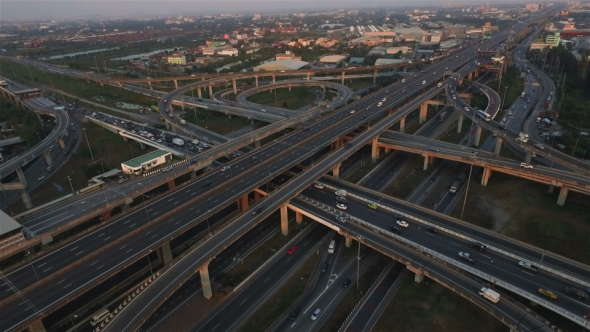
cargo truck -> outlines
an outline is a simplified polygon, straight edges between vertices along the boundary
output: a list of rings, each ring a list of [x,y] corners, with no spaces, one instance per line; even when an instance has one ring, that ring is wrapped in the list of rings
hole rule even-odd
[[[499,302],[500,298],[500,294],[488,288],[483,287],[483,288],[480,289],[479,294],[480,295],[494,303],[495,303]]]
[[[520,132],[518,137],[516,138],[517,142],[519,140],[523,142],[524,143],[528,142],[529,136],[529,135],[523,132]]]
[[[337,190],[335,193],[335,195],[342,197],[346,197],[347,193],[346,190],[339,189],[341,190]]]
[[[540,112],[537,116],[536,118],[536,122],[539,123],[540,123],[544,115],[544,112]]]
[[[184,146],[184,142],[183,140],[178,138],[174,138],[172,141],[172,143],[178,146]]]

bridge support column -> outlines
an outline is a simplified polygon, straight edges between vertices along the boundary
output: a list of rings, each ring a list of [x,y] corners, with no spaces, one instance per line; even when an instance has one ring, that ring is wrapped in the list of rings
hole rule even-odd
[[[141,142],[139,142],[141,150],[145,150],[145,145]]]
[[[174,79],[175,89],[178,89],[178,82],[179,81],[175,80]]]
[[[468,75],[468,80],[472,80],[473,74],[473,72],[469,72]]]
[[[557,203],[559,206],[563,206],[564,205],[569,191],[569,187],[565,185],[564,184],[561,188],[560,193],[558,198]]]
[[[260,140],[256,140],[258,141],[255,141],[255,148],[260,148],[261,145]]]
[[[157,252],[158,258],[163,265],[168,265],[173,259],[172,253],[171,252],[170,245],[169,241],[161,245],[157,250]]]
[[[255,76],[255,87],[258,88],[259,87],[258,80],[258,76]]]
[[[339,172],[341,164],[341,162],[338,163],[334,166],[332,171],[333,175],[335,178],[339,178]]]
[[[416,283],[421,283],[423,279],[424,273],[421,269],[418,269],[411,266],[407,266],[407,269],[415,273],[415,277],[414,279]]]
[[[31,209],[34,207],[31,199],[29,195],[26,190],[22,189],[24,190],[20,190],[21,199],[22,199],[26,209]]]
[[[249,209],[249,204],[248,193],[240,198],[242,211],[245,211]]]
[[[236,80],[234,79],[232,80],[233,86],[234,95],[235,94],[237,94],[237,89]]]
[[[303,217],[302,213],[298,212],[296,212],[296,222],[297,224],[301,224],[303,221]]]
[[[203,294],[205,298],[210,299],[212,296],[212,292],[210,280],[209,276],[208,267],[209,261],[199,268],[199,270]]]
[[[276,78],[273,74],[272,78],[273,84],[276,84]]]
[[[175,189],[175,184],[174,180],[170,180],[169,182],[168,180],[168,186],[169,190],[171,190]]]
[[[192,171],[188,174],[190,175],[190,179],[192,180],[196,179],[197,175],[196,177],[196,171]]]
[[[481,137],[482,129],[482,127],[478,126],[476,130],[476,133],[474,145],[477,147],[479,146]]]
[[[27,181],[23,171],[22,168],[19,167],[16,171],[16,173],[20,183],[22,183],[23,187],[26,187],[27,185]]]
[[[492,171],[490,167],[484,167],[483,175],[482,176],[481,185],[483,186],[487,186],[488,182],[489,179],[492,173]]]
[[[387,147],[385,147],[384,152],[387,154],[391,152],[391,148]]]
[[[462,124],[463,120],[464,117],[462,113],[459,113],[459,115],[457,125],[457,133],[461,133],[462,128]]]
[[[350,236],[345,236],[345,245],[348,249],[349,248],[352,246],[353,238]]]
[[[152,85],[150,81],[148,81],[148,85],[150,90],[154,90],[153,89]]]
[[[30,332],[46,332],[46,330],[43,324],[41,319],[39,319],[31,323],[27,326],[27,331]]]
[[[555,188],[555,186],[551,184],[550,186],[549,184],[548,193],[553,193]]]
[[[405,116],[400,119],[400,126],[399,131],[400,133],[404,133],[405,128],[405,124],[406,116]]]
[[[523,161],[529,164],[531,163],[532,155],[532,151],[530,150],[526,150],[525,157],[525,161]]]
[[[372,153],[371,158],[372,162],[376,162],[379,157],[380,150],[378,144],[378,136],[375,136],[372,140]]]
[[[288,228],[288,204],[286,203],[280,206],[281,224],[281,230],[283,235],[286,236],[287,236],[289,231]]]
[[[376,84],[376,80],[378,72],[377,70],[374,71],[373,80],[373,84]]]
[[[345,83],[345,74],[344,70],[341,74],[341,84],[344,85]]]
[[[428,104],[427,102],[421,104],[420,109],[419,120],[419,124],[421,124],[425,122],[427,116]]]
[[[213,89],[211,83],[209,86],[209,95],[212,100],[213,98]]]
[[[424,155],[423,171],[427,171],[428,169],[429,161],[429,157],[428,155]]]
[[[50,166],[52,165],[52,159],[49,151],[47,150],[43,152],[47,165]]]
[[[499,157],[503,140],[503,138],[501,137],[497,137],[496,142],[495,150],[494,152],[496,157]]]
[[[307,81],[311,80],[310,79],[311,74],[309,73],[307,73]]]
[[[63,139],[64,138],[60,138],[59,140],[58,138],[58,143],[61,149],[64,150],[65,148],[65,143]]]
[[[197,92],[198,98],[202,98],[202,96],[201,87],[197,87]]]
[[[260,192],[256,191],[255,192],[255,199],[254,197],[255,202],[258,202],[262,197]]]

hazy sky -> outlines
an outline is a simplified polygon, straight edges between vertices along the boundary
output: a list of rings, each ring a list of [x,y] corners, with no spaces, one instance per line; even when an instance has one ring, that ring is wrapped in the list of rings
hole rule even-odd
[[[260,13],[294,11],[304,11],[322,9],[362,8],[411,5],[416,6],[444,2],[450,2],[454,0],[421,0],[417,1],[393,0],[386,1],[362,0],[277,0],[270,1],[246,0],[237,1],[233,0],[184,0],[164,1],[160,0],[128,1],[106,0],[101,1],[93,0],[59,1],[50,0],[46,1],[40,0],[33,1],[25,0],[0,0],[0,20],[6,21],[40,19],[71,18],[99,18],[141,16],[196,15],[222,13]]]

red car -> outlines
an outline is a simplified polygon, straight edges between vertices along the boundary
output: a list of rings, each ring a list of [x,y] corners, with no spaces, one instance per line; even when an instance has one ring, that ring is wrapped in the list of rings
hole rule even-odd
[[[292,246],[288,251],[287,253],[290,255],[294,253],[297,249],[297,248],[296,246]]]

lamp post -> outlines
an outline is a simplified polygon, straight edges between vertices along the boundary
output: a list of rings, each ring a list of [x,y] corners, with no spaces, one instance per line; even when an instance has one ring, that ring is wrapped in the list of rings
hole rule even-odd
[[[38,282],[39,280],[39,278],[37,273],[32,263],[32,261],[30,257],[30,253],[31,254],[28,250],[25,250],[26,255],[29,261],[31,268],[32,268],[37,279]]]
[[[357,236],[358,244],[357,263],[357,280],[356,285],[357,291],[358,291],[360,279],[360,258],[361,260],[360,254],[360,250],[361,242],[363,238],[361,236]]]
[[[72,194],[76,195],[75,194],[75,191],[74,191],[70,176],[67,176],[70,186],[72,190]]]
[[[469,187],[471,176],[472,174],[473,164],[471,164],[468,180],[467,184],[467,188],[466,189],[464,201],[461,213],[461,218],[459,219],[463,220],[463,215],[466,203]]]
[[[73,326],[75,332],[77,332],[77,330],[74,324],[72,317],[73,316],[73,318],[77,318],[78,316],[76,315],[69,315],[72,325],[72,328]]]
[[[149,256],[152,251],[151,248],[148,252],[147,256],[150,269],[150,272],[153,276],[153,269],[152,271],[151,261],[149,257]]]
[[[86,139],[89,150],[90,151],[91,159],[94,160],[94,159],[91,149],[87,136],[86,132],[86,128],[82,128],[82,130]]]
[[[505,100],[506,92],[507,94],[507,88],[509,88],[505,86],[504,89],[505,89],[504,96],[503,95],[501,110],[505,109],[503,108]]]

